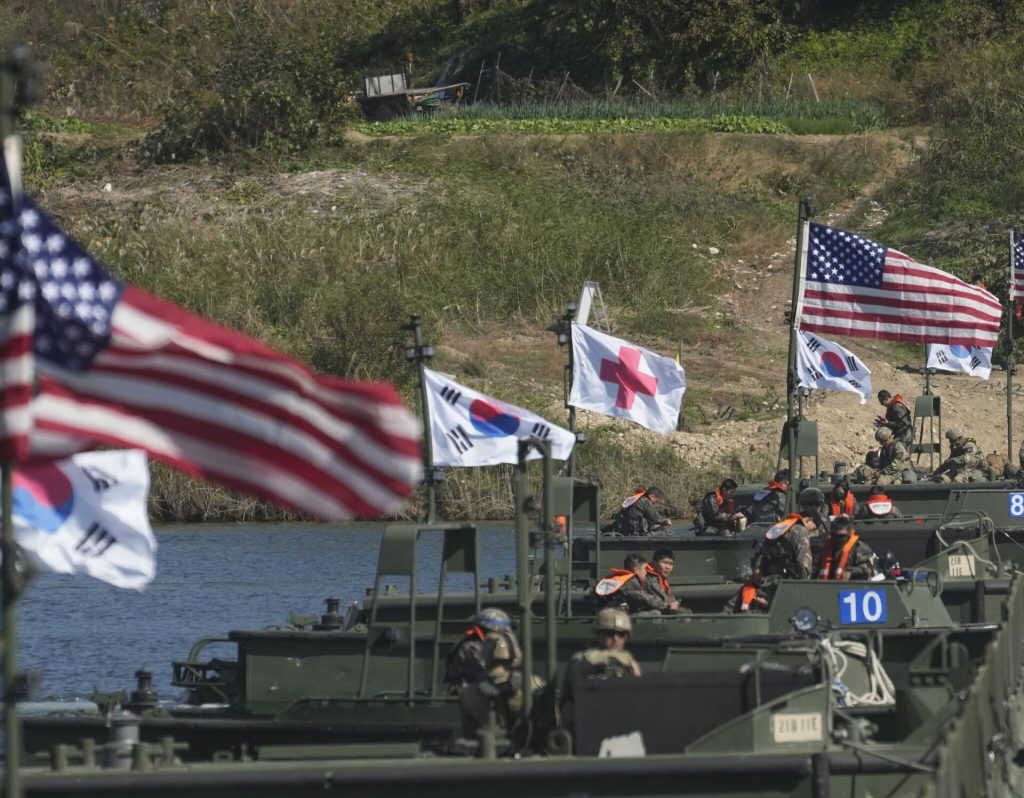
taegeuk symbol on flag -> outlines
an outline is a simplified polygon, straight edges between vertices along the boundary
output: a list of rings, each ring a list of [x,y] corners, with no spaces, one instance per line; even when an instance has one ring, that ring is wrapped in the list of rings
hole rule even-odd
[[[643,348],[585,326],[573,323],[572,340],[574,364],[572,388],[569,399],[569,405],[633,421],[648,428],[667,435],[675,431],[686,383],[684,368],[672,358],[661,356]]]
[[[35,457],[59,458],[103,444],[139,448],[181,470],[325,520],[390,514],[403,507],[422,475],[420,426],[393,386],[382,382],[357,382],[314,373],[307,366],[233,330],[211,322],[116,279],[26,196],[15,198],[5,177],[0,183],[0,373],[7,379],[0,387],[4,451],[17,458],[28,446]],[[32,367],[38,392],[33,397]]]
[[[155,555],[157,544],[149,523],[147,506],[149,474],[146,456],[142,450],[111,450],[82,453],[61,461],[21,466],[13,474],[13,521],[16,540],[31,561],[43,569],[65,574],[84,573],[116,586],[141,590],[156,575]]]
[[[449,377],[428,369],[424,369],[432,444],[433,463],[440,466],[482,466],[518,462],[518,441],[535,438],[550,441],[552,459],[567,460],[575,443],[575,435],[570,431],[552,424],[528,410],[499,401],[457,383]],[[527,459],[536,459],[542,455],[532,449]]]
[[[797,370],[800,386],[815,389],[853,392],[861,395],[860,404],[865,404],[872,393],[870,371],[858,357],[837,343],[825,339],[820,336],[802,331],[797,334]]]
[[[963,373],[986,380],[990,377],[992,366],[991,367],[992,348],[985,348],[974,346],[967,347],[959,345],[927,344],[927,354],[926,367],[946,371]]]

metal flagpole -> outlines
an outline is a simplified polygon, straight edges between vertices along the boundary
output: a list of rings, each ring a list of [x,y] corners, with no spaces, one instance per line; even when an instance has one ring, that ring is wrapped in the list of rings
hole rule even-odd
[[[405,349],[406,360],[417,364],[424,443],[423,459],[424,469],[425,501],[424,520],[431,525],[436,522],[436,483],[441,480],[435,472],[432,456],[432,434],[426,383],[424,371],[427,363],[436,353],[433,345],[423,343],[421,316],[413,313],[405,329],[413,333],[414,345]]]
[[[22,586],[17,570],[16,545],[14,539],[12,511],[13,502],[12,491],[13,463],[6,459],[0,466],[0,500],[2,504],[2,523],[0,527],[0,576],[2,580],[3,662],[4,750],[4,795],[8,798],[19,798],[22,794],[19,767],[21,744],[21,730],[16,701],[22,682],[17,666],[16,627],[16,605]],[[0,64],[0,141],[3,145],[3,158],[8,155],[8,138],[15,135],[14,120],[23,108],[35,102],[38,95],[38,74],[28,47],[19,46],[12,49]],[[20,201],[20,146],[15,163],[8,163],[12,192],[12,217]]]
[[[1004,343],[1006,376],[1007,426],[1007,439],[1008,463],[1014,463],[1013,448],[1013,381],[1014,359],[1013,322],[1015,309],[1014,305],[1015,297],[1014,250],[1016,231],[1011,229],[1009,237],[1009,263],[1008,312],[1007,335]]]
[[[798,382],[796,362],[797,354],[797,320],[796,316],[800,284],[800,273],[803,251],[806,245],[806,223],[813,214],[812,197],[805,197],[800,200],[798,214],[798,222],[791,307],[789,315],[790,331],[787,378],[787,444],[790,475],[790,488],[787,493],[787,511],[792,512],[796,507],[797,455],[797,429],[799,412],[798,407],[797,388]]]
[[[568,411],[568,428],[576,436],[576,408],[569,404],[569,397],[572,389],[574,370],[574,355],[572,341],[572,326],[576,318],[577,304],[571,300],[566,303],[566,312],[563,317],[562,329],[558,335],[558,343],[568,345],[568,361],[564,369],[563,385],[565,406]],[[575,445],[566,464],[566,474],[571,478],[575,476]]]

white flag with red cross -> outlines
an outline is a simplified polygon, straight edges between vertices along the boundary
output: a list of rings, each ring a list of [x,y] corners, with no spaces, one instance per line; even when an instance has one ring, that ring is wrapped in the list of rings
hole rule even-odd
[[[572,388],[568,402],[572,406],[630,420],[660,433],[671,434],[675,429],[686,384],[684,368],[672,358],[661,356],[643,348],[579,324],[572,324],[572,342],[574,363]]]

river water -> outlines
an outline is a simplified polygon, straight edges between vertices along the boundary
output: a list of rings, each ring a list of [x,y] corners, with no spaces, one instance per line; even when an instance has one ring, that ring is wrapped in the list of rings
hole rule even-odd
[[[135,670],[144,666],[154,671],[154,686],[163,700],[177,700],[178,691],[170,686],[172,660],[184,659],[197,637],[286,623],[290,611],[305,615],[321,614],[326,596],[338,596],[343,606],[362,597],[375,579],[381,525],[368,525],[258,524],[169,526],[158,529],[157,575],[143,592],[115,588],[90,577],[40,574],[31,582],[18,607],[18,663],[22,670],[34,672],[36,679],[30,701],[87,699],[94,688],[111,691],[133,688]],[[515,560],[512,530],[508,527],[480,529],[481,573],[486,577],[513,573]],[[436,590],[440,559],[440,533],[424,533],[417,550],[417,587],[420,592]],[[449,579],[449,590],[468,590],[473,584],[466,574]],[[403,579],[386,579],[406,591]]]

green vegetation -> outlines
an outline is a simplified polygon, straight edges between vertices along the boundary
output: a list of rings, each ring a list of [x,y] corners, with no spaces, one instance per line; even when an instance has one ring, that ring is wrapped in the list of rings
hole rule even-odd
[[[431,340],[543,329],[588,278],[605,285],[616,330],[666,350],[681,341],[751,343],[743,317],[721,300],[734,287],[734,269],[777,250],[792,236],[796,198],[813,193],[820,214],[849,210],[865,185],[882,186],[888,217],[873,237],[1001,291],[1005,270],[1006,228],[1018,219],[1024,191],[1013,167],[1024,147],[1024,68],[1020,38],[1024,0],[865,0],[811,4],[780,0],[722,0],[713,3],[540,0],[311,0],[271,3],[260,0],[157,0],[117,3],[83,0],[73,4],[9,3],[0,8],[0,30],[28,40],[48,64],[45,102],[26,117],[26,182],[86,246],[100,254],[120,277],[264,340],[333,374],[395,380],[411,396],[400,325],[410,312],[423,312]],[[665,447],[625,444],[611,428],[598,427],[581,456],[580,471],[602,483],[609,502],[641,479],[661,481],[681,503],[714,480],[686,473]],[[474,106],[379,124],[363,122],[351,98],[363,75],[406,69],[415,85],[467,79],[481,101]],[[159,470],[153,495],[158,516],[180,518],[281,517],[267,509]],[[452,514],[495,517],[509,511],[508,473],[499,469],[451,474],[443,497]],[[489,374],[511,400],[540,409],[561,377],[559,361],[531,354],[530,371],[503,363]],[[757,416],[761,392],[718,383],[706,401]],[[903,141],[914,149],[914,166],[891,178]],[[890,136],[870,135],[892,124],[916,126]],[[695,389],[687,423],[701,424]],[[756,470],[764,464],[723,464],[723,469]]]

